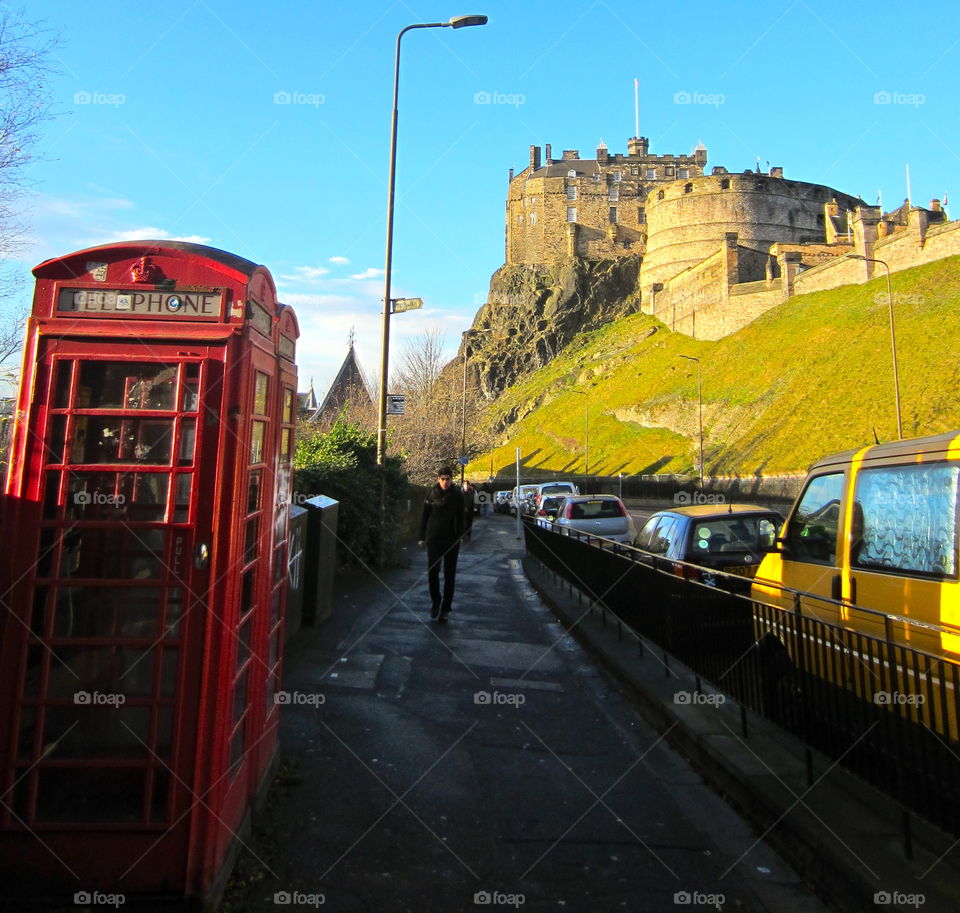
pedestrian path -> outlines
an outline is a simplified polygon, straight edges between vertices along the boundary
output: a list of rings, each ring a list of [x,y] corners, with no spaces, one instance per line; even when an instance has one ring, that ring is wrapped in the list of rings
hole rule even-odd
[[[724,909],[821,913],[822,907],[792,873],[634,711],[634,707],[541,603],[521,572],[522,544],[513,521],[497,515],[475,521],[472,541],[461,550],[454,610],[445,626],[429,620],[424,554],[411,547],[409,568],[340,579],[333,618],[298,634],[286,662],[281,747],[288,766],[287,795],[271,809],[272,829],[251,847],[261,861],[261,879],[237,911],[316,909],[338,913],[442,913],[510,909],[588,913]]]

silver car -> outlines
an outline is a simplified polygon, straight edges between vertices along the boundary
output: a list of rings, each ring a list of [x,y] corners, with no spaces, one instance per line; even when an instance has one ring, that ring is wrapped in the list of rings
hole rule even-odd
[[[636,536],[636,528],[633,520],[620,498],[613,495],[576,495],[565,498],[554,521],[555,529],[568,534],[570,530],[623,543],[631,544]]]

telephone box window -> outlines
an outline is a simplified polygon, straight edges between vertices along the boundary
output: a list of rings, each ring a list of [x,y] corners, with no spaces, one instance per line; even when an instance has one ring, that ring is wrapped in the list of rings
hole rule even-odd
[[[82,408],[171,410],[175,409],[176,397],[177,364],[82,361],[75,405]]]
[[[264,439],[266,422],[259,421],[252,424],[251,445],[250,462],[254,464],[264,462]]]
[[[256,372],[255,377],[254,413],[258,415],[263,415],[267,414],[268,383],[269,379],[267,375],[261,372]]]
[[[69,401],[70,387],[72,375],[73,362],[68,360],[61,360],[56,362],[53,401],[53,407],[58,409],[67,408]]]
[[[248,485],[247,512],[252,513],[260,510],[260,501],[262,474],[262,470],[255,470],[250,473]]]

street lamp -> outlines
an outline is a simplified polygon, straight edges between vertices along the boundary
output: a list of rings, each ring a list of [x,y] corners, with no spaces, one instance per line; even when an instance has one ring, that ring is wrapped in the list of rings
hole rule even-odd
[[[464,483],[464,479],[466,451],[465,434],[466,422],[466,385],[467,347],[466,340],[468,336],[474,333],[488,333],[493,331],[489,328],[484,329],[469,329],[462,332],[463,360],[462,412],[461,435],[460,462],[461,469],[460,478],[460,484],[462,489]]]
[[[589,476],[589,421],[588,417],[589,397],[588,392],[571,389],[568,391],[585,397],[585,464],[584,485],[585,487],[584,494],[588,493],[589,484],[588,480]]]
[[[889,266],[886,261],[851,252],[846,258],[878,263],[885,267],[888,296],[888,305],[895,396],[898,441],[903,439],[897,358],[893,304],[890,271]]]
[[[451,18],[448,22],[412,24],[404,28],[398,33],[396,44],[391,132],[387,211],[384,296],[383,300],[381,354],[379,389],[377,446],[377,464],[382,467],[385,461],[386,443],[387,388],[389,364],[389,337],[391,306],[391,279],[397,139],[398,101],[401,39],[405,33],[414,29],[450,27],[456,29],[487,24],[487,17],[482,15],[470,15]]]
[[[699,358],[680,354],[679,357],[696,362],[697,366],[698,388],[698,405],[699,427],[699,468],[700,490],[703,491],[703,434],[702,411],[701,363]]]

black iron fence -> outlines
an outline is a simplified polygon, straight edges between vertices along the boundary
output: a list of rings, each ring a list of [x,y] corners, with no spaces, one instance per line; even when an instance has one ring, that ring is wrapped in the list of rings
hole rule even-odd
[[[610,541],[576,534],[562,535],[527,518],[525,522],[526,551],[611,614],[642,643],[657,645],[745,707],[753,709],[928,820],[960,836],[960,665],[887,639],[873,637],[802,614],[798,598],[795,612],[750,599],[750,580],[662,559]]]

